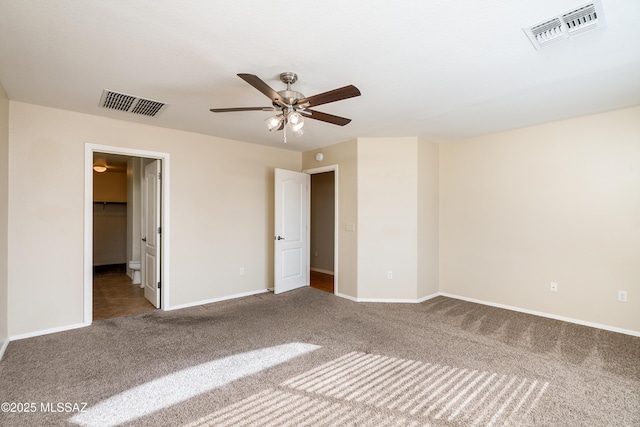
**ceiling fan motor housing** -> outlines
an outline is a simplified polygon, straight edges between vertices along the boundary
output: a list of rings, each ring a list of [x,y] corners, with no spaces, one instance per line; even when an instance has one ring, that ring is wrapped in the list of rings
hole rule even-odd
[[[282,82],[288,85],[291,84],[295,83],[297,80],[297,74],[292,72],[284,72],[280,74],[280,78]]]
[[[296,91],[288,90],[277,91],[284,103],[288,105],[292,105],[296,104],[298,100],[304,99],[306,97],[301,93]],[[274,102],[273,105],[279,108],[279,105]]]

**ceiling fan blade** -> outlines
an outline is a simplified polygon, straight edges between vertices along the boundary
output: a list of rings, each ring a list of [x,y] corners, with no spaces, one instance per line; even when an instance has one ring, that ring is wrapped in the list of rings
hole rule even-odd
[[[354,97],[361,95],[360,91],[353,85],[349,85],[344,87],[319,94],[306,98],[302,99],[298,101],[298,105],[308,104],[308,106],[316,106],[337,101]]]
[[[347,124],[351,122],[351,119],[346,118],[308,109],[304,111],[312,114],[305,114],[305,117],[341,126],[345,126]]]
[[[272,102],[277,102],[282,100],[279,94],[256,75],[244,73],[239,73],[238,76],[272,100]]]
[[[215,113],[225,112],[229,112],[250,111],[272,111],[275,109],[272,107],[240,107],[236,108],[228,108],[210,109],[211,112],[217,112]]]

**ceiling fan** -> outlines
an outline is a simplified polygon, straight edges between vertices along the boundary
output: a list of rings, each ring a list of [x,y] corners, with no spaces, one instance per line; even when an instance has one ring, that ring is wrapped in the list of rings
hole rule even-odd
[[[282,72],[279,79],[287,85],[286,90],[276,91],[255,75],[243,73],[237,75],[265,95],[272,101],[272,107],[249,107],[209,109],[214,113],[226,112],[251,111],[276,111],[275,115],[265,120],[269,130],[273,132],[284,130],[284,140],[286,144],[286,128],[290,128],[296,136],[302,135],[305,117],[341,126],[351,123],[351,119],[320,112],[309,108],[361,95],[360,91],[354,86],[350,85],[312,96],[307,98],[301,93],[291,89],[291,85],[297,81],[297,75],[292,72]]]

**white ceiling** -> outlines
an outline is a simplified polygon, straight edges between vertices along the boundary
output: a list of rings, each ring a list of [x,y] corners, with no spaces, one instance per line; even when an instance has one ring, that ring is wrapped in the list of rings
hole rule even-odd
[[[436,143],[640,104],[640,0],[601,0],[606,25],[600,29],[536,51],[521,29],[585,4],[586,0],[444,0],[296,1],[262,0],[217,1],[207,0],[104,0],[26,1],[0,0],[0,80],[10,100],[47,106],[295,150],[304,151],[360,137],[418,136]],[[344,127],[307,119],[304,136],[282,142],[282,132],[270,133],[263,122],[270,114],[263,111],[211,114],[210,108],[269,106],[270,100],[238,77],[236,73],[255,73],[277,91],[285,88],[277,76],[283,71],[294,71],[300,78],[292,88],[308,96],[351,84],[359,87],[362,96],[316,107],[320,111],[354,119]],[[106,109],[98,105],[104,88],[169,104],[154,118]]]

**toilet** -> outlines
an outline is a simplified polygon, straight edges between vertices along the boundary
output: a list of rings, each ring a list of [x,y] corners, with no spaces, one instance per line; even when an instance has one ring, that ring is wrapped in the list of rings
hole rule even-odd
[[[135,284],[140,284],[141,282],[141,277],[140,273],[141,263],[140,261],[131,260],[128,264],[129,268],[132,270],[133,276],[132,283]]]

